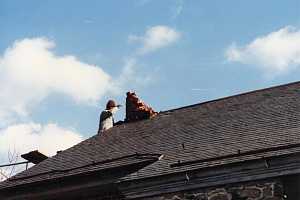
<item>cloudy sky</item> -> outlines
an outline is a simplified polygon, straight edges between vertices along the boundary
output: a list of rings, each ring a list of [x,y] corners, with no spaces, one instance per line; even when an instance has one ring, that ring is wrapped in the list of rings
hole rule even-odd
[[[108,99],[115,99],[124,106],[126,91],[133,90],[145,101],[158,111],[184,106],[257,89],[300,80],[300,0],[275,1],[271,0],[255,0],[249,1],[231,0],[225,1],[213,0],[209,1],[189,0],[112,0],[108,1],[34,0],[19,1],[15,0],[0,0],[0,163],[7,162],[7,151],[14,149],[20,154],[37,149],[48,155],[54,155],[56,151],[67,148],[97,133],[99,114]],[[124,120],[124,109],[116,115],[117,120]]]

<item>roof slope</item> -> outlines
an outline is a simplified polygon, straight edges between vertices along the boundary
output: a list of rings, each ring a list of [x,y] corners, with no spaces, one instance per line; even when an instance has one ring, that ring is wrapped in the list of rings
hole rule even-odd
[[[119,125],[105,132],[101,136],[96,135],[52,157],[17,175],[10,180],[0,183],[0,188],[22,184],[37,181],[66,175],[64,171],[71,171],[79,167],[82,173],[88,169],[87,164],[105,162],[105,167],[110,167],[108,160],[136,154],[157,155],[163,154],[164,158],[140,170],[138,174],[131,174],[123,179],[132,179],[156,176],[183,171],[188,169],[208,167],[264,157],[300,152],[300,82],[260,90],[176,109],[162,112],[152,119]]]

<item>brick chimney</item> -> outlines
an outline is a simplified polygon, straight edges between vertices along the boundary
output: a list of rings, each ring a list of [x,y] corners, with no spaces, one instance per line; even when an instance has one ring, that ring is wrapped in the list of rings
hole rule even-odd
[[[138,98],[134,92],[127,92],[126,103],[126,115],[125,122],[130,122],[135,121],[152,118],[153,117],[157,115],[157,111],[156,113],[151,107],[147,105]]]

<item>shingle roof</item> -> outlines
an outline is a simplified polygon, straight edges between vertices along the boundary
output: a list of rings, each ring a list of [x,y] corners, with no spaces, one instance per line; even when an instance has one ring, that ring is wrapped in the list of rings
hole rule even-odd
[[[246,93],[211,101],[162,112],[152,119],[118,125],[100,135],[94,136],[46,160],[0,184],[0,189],[6,187],[43,180],[66,175],[65,171],[70,171],[74,168],[80,168],[82,173],[89,169],[86,164],[104,162],[106,167],[111,167],[117,163],[104,161],[135,154],[156,155],[164,154],[164,158],[140,170],[138,174],[134,173],[123,178],[125,180],[137,179],[169,174],[192,169],[196,169],[255,159],[263,157],[269,157],[300,152],[300,82],[289,84]]]

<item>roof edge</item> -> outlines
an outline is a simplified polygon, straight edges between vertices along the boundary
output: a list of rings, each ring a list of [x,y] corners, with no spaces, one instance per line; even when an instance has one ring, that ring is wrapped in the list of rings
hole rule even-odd
[[[227,96],[215,99],[202,102],[185,106],[171,109],[167,110],[161,111],[158,113],[162,113],[173,112],[174,111],[197,106],[214,102],[216,102],[224,100],[233,98],[250,94],[255,93],[262,92],[266,91],[283,87],[285,87],[293,85],[300,84],[300,81],[297,81],[293,82],[285,84],[272,86],[270,87],[253,90],[247,92],[243,92],[238,94]]]

